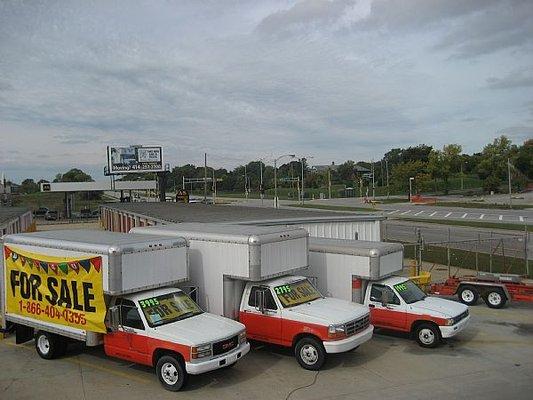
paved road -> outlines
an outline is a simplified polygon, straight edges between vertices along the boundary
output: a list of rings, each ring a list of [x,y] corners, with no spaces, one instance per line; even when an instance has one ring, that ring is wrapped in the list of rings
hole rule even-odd
[[[443,206],[415,205],[408,203],[395,203],[391,204],[377,204],[376,208],[384,212],[385,216],[424,219],[443,219],[500,223],[526,224],[530,225],[533,224],[533,209],[513,210],[474,208],[449,207]],[[340,198],[338,199],[314,200],[307,203],[310,204],[318,204],[338,206],[364,207],[370,211],[374,211],[372,206],[362,204],[359,198]]]

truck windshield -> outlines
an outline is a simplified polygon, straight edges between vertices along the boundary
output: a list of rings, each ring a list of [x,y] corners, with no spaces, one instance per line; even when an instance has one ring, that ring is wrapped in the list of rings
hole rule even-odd
[[[279,299],[284,308],[291,307],[310,302],[323,297],[312,284],[308,279],[304,279],[292,283],[274,287],[274,291]]]
[[[427,297],[425,293],[413,282],[410,279],[402,283],[394,285],[394,288],[400,295],[407,304],[410,304],[415,302],[420,301]]]
[[[174,292],[167,294],[140,300],[139,299],[139,304],[150,327],[154,327],[185,319],[202,313],[204,313],[193,300],[183,292]]]

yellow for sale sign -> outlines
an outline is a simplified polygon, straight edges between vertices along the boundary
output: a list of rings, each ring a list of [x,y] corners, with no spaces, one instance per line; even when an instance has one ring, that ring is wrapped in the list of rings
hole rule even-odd
[[[29,317],[43,321],[64,325],[84,330],[103,333],[106,331],[104,322],[106,311],[103,290],[102,265],[102,258],[98,256],[82,258],[73,258],[55,257],[28,252],[15,248],[4,246],[6,294],[6,304],[8,313]]]

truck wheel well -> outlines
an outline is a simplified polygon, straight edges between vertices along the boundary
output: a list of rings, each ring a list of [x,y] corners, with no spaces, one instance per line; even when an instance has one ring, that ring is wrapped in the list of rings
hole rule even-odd
[[[299,341],[303,338],[307,337],[312,338],[319,341],[321,343],[322,343],[322,339],[316,335],[311,333],[306,333],[300,333],[296,335],[293,339],[292,344],[293,349]]]
[[[162,348],[157,348],[159,349],[155,349],[155,350],[152,357],[152,365],[154,366],[156,365],[158,360],[162,357],[168,355],[176,357],[180,362],[184,363],[184,359],[182,355],[181,354],[171,350]]]
[[[438,329],[438,323],[437,325],[434,321],[428,320],[417,320],[412,323],[410,332],[412,336],[415,332],[419,325],[424,324],[430,324],[435,325]]]

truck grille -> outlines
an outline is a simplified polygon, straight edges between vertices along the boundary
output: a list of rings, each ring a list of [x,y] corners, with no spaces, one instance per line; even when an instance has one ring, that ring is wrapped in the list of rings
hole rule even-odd
[[[238,343],[238,336],[234,336],[234,337],[217,342],[213,344],[213,354],[214,356],[226,353],[237,347]]]
[[[358,333],[368,328],[370,324],[370,315],[368,314],[365,316],[357,320],[351,321],[345,324],[345,331],[347,336],[350,336]]]
[[[467,309],[466,311],[454,318],[454,325],[456,324],[465,318],[469,315],[469,311]]]

